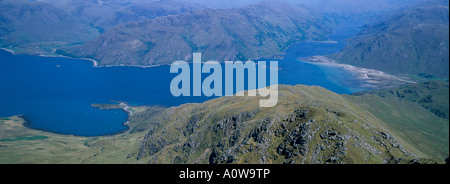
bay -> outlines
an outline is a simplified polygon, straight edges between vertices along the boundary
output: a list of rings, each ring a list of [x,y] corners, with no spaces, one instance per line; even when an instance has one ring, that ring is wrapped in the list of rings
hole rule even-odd
[[[29,55],[15,55],[0,49],[0,117],[7,117],[15,115],[24,115],[30,122],[30,128],[38,129],[63,134],[71,134],[81,136],[97,136],[117,133],[126,130],[127,114],[121,110],[102,110],[92,107],[91,104],[98,103],[113,103],[110,101],[121,101],[136,105],[157,105],[169,107],[187,103],[199,103],[216,97],[174,97],[170,92],[170,82],[176,75],[169,72],[170,66],[162,66],[146,68],[121,66],[113,67],[92,67],[92,61],[59,57],[44,57]],[[320,86],[337,93],[348,94],[356,91],[365,90],[355,86],[347,85],[346,80],[351,80],[351,74],[338,68],[319,66],[299,61],[298,58],[336,53],[345,46],[344,39],[348,38],[357,33],[362,24],[358,22],[348,22],[337,27],[335,33],[328,38],[338,42],[334,43],[314,42],[304,42],[293,45],[287,51],[283,59],[279,60],[279,84],[285,84],[294,85],[299,84]],[[274,59],[260,59],[269,61]]]

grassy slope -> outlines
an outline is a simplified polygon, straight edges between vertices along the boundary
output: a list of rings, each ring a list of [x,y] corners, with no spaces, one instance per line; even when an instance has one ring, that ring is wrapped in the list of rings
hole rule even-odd
[[[439,159],[439,160],[443,160],[448,157],[449,151],[449,123],[448,119],[439,118],[421,106],[415,103],[392,98],[390,99],[382,98],[377,96],[367,97],[347,96],[347,97],[361,106],[385,123],[386,127],[413,146],[425,155],[420,155],[420,156]]]
[[[409,84],[387,89],[374,90],[370,91],[356,93],[352,95],[359,96],[376,95],[385,98],[395,98],[403,100],[417,103],[431,112],[435,115],[439,117],[449,119],[449,81],[428,81],[414,84]]]
[[[150,163],[388,163],[410,158],[398,144],[404,145],[407,150],[419,157],[425,156],[408,142],[385,128],[383,123],[375,117],[346,98],[319,87],[298,86],[280,86],[280,99],[277,106],[272,108],[259,108],[258,98],[225,97],[211,100],[202,104],[189,104],[168,109],[163,117],[158,120],[159,126],[147,134],[137,158]],[[382,138],[383,132],[391,135],[396,140]]]
[[[409,143],[425,154],[425,156],[442,160],[448,157],[449,153],[449,121],[448,116],[449,104],[449,93],[448,82],[440,81],[435,81],[431,82],[424,82],[416,84],[410,84],[398,87],[357,93],[352,96],[345,97],[355,102],[384,122],[388,128],[395,132],[401,137]]]

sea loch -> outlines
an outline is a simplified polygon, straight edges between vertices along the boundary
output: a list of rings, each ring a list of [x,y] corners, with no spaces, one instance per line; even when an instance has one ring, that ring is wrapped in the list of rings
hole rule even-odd
[[[72,134],[82,136],[95,136],[118,133],[126,129],[127,114],[121,110],[102,110],[92,107],[91,104],[98,103],[112,103],[111,100],[128,102],[132,105],[149,105],[172,106],[188,103],[202,102],[215,97],[197,96],[181,97],[174,97],[170,91],[171,80],[178,74],[170,73],[170,66],[162,66],[146,68],[134,67],[92,67],[91,61],[58,57],[43,57],[28,55],[15,55],[0,49],[0,117],[7,117],[15,115],[24,115],[31,123],[29,127],[64,134]],[[346,82],[351,79],[351,74],[336,68],[328,68],[298,61],[297,58],[336,53],[345,45],[342,40],[351,36],[356,33],[361,23],[349,23],[339,27],[334,35],[329,38],[338,42],[304,42],[291,46],[287,51],[283,59],[279,60],[278,83],[291,85],[300,84],[321,86],[337,93],[350,93],[362,90],[359,86],[352,86]],[[258,59],[269,61],[273,59]]]

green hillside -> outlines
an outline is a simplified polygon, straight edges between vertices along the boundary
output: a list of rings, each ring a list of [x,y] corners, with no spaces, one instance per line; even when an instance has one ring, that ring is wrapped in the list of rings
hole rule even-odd
[[[186,2],[179,2],[167,0],[161,1],[133,1],[125,2],[121,0],[96,1],[90,0],[60,0],[56,1],[50,0],[35,1],[21,0],[2,0],[0,3],[0,47],[6,48],[17,53],[33,54],[38,53],[51,54],[55,54],[55,50],[58,48],[81,44],[97,37],[102,33],[117,25],[128,22],[152,19],[157,17],[191,12],[203,9],[201,6]]]
[[[448,117],[449,105],[449,93],[448,82],[443,82],[435,81],[433,82],[425,82],[417,84],[410,84],[393,88],[357,93],[346,97],[368,111],[382,121],[389,129],[398,134],[398,136],[405,140],[429,157],[442,160],[448,157],[449,151],[449,121]]]
[[[414,102],[420,105],[435,115],[439,117],[449,119],[449,81],[429,81],[415,84],[409,84],[397,87],[390,88],[386,89],[375,90],[363,92],[354,93],[353,96],[379,96],[385,98],[391,99],[392,98],[407,101]]]
[[[168,109],[165,114],[158,122],[158,126],[149,131],[144,140],[137,158],[147,160],[151,163],[394,163],[412,158],[406,148],[413,148],[408,146],[403,147],[405,142],[383,128],[380,120],[362,110],[354,103],[339,95],[319,87],[299,86],[280,86],[280,98],[277,106],[273,108],[259,108],[258,98],[224,97],[212,100],[202,104],[190,104]]]
[[[448,79],[449,57],[449,13],[448,0],[436,0],[421,4],[415,7],[406,9],[384,19],[372,24],[366,25],[358,35],[348,40],[348,46],[338,53],[328,56],[340,62],[362,67],[375,69],[387,72],[392,74],[411,75],[425,75]]]

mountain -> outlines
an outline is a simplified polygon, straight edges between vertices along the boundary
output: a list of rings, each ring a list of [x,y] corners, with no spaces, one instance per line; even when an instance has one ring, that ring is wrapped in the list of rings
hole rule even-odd
[[[360,21],[369,22],[378,17],[384,16],[387,13],[391,11],[403,8],[403,7],[417,2],[421,0],[363,0],[365,1],[357,0],[293,0],[281,0],[292,4],[298,4],[303,5],[310,8],[334,18],[337,20],[353,20]]]
[[[336,14],[343,15],[353,15],[366,13],[367,14],[373,14],[378,12],[385,11],[392,8],[392,6],[389,2],[382,0],[369,0],[365,1],[353,0],[341,0],[337,1],[333,0],[320,0],[314,1],[304,0],[300,0],[299,3],[316,8],[323,12]]]
[[[187,2],[181,2],[168,0],[158,1],[118,0],[60,0],[56,1],[50,0],[35,1],[19,0],[2,0],[0,3],[0,47],[7,48],[18,53],[37,53],[54,54],[55,49],[76,44],[80,44],[97,37],[103,32],[117,25],[128,22],[151,19],[162,16],[186,13],[203,9],[204,7]]]
[[[23,126],[24,120],[19,117],[0,118],[0,163],[268,163],[383,163],[444,163],[444,159],[448,158],[449,148],[449,126],[448,119],[438,117],[419,104],[402,98],[373,95],[339,95],[321,87],[298,85],[294,86],[280,85],[278,106],[268,108],[259,108],[260,97],[245,97],[233,96],[217,98],[203,103],[187,104],[168,108],[143,106],[127,107],[127,112],[132,112],[128,120],[129,130],[117,135],[94,137],[83,137],[55,134],[27,128]],[[448,90],[448,85],[437,85],[429,90],[429,94],[440,94],[435,91]],[[431,84],[424,83],[407,87],[419,91],[425,91]],[[92,105],[104,109],[124,108],[119,105]],[[433,102],[441,100],[437,98]]]
[[[354,102],[385,123],[386,127],[394,132],[396,132],[400,138],[408,140],[409,144],[420,150],[427,158],[436,158],[440,160],[447,158],[449,153],[449,119],[448,115],[449,109],[449,85],[448,81],[433,81],[429,82],[423,82],[415,84],[409,84],[397,87],[356,93],[345,97]]]
[[[294,5],[304,5],[322,12],[326,13],[344,15],[342,16],[356,15],[361,16],[365,13],[367,17],[370,13],[371,15],[378,14],[412,3],[416,2],[421,0],[367,0],[363,1],[357,0],[277,0],[282,2],[287,3]],[[226,1],[220,0],[176,0],[179,1],[183,1],[190,2],[204,6],[208,8],[217,9],[239,8],[253,4],[257,4],[266,0],[230,0]]]
[[[192,59],[192,52],[202,52],[205,61],[209,60],[228,61],[254,59],[265,57],[276,57],[282,55],[284,50],[293,43],[306,40],[318,40],[322,39],[331,32],[330,22],[318,15],[306,9],[276,2],[266,1],[259,4],[247,6],[243,8],[219,10],[208,9],[201,11],[157,18],[149,20],[126,23],[113,28],[91,41],[87,42],[82,45],[59,50],[60,54],[93,59],[98,60],[100,65],[150,65],[169,64],[178,60],[188,61]]]
[[[417,103],[434,114],[439,117],[449,119],[449,83],[444,81],[429,81],[427,82],[423,82],[416,84],[409,84],[391,88],[359,92],[352,94],[355,96],[369,96],[373,95],[382,97],[383,98],[397,98],[399,99]]]
[[[426,143],[437,147],[424,147],[418,146],[407,137],[401,136],[405,131],[391,131],[391,126],[367,111],[364,107],[359,105],[359,100],[349,97],[336,94],[320,87],[299,85],[293,86],[279,85],[280,98],[277,106],[270,108],[259,108],[258,98],[224,97],[216,99],[200,104],[190,104],[169,108],[152,126],[143,140],[137,157],[139,161],[154,163],[324,163],[408,163],[419,157],[439,158],[442,162],[448,155],[448,119],[446,123],[447,131],[442,134],[438,134],[439,140],[427,138],[422,129],[412,126],[406,131],[413,132],[423,138],[421,144]],[[425,132],[430,133],[443,132],[436,127]],[[421,110],[434,116],[419,105],[414,110]],[[384,99],[384,103],[397,103],[391,99]],[[412,110],[408,115],[415,114]],[[416,114],[419,118],[423,114]],[[401,123],[408,124],[408,120]]]
[[[40,2],[31,2],[19,0],[2,0],[0,3],[0,47],[12,47],[16,50],[25,50],[26,53],[35,52],[49,51],[55,47],[83,42],[94,38],[99,35],[98,30],[92,27],[86,22],[81,21],[69,15],[63,11],[46,3]]]
[[[188,2],[198,4],[208,8],[215,9],[221,9],[236,8],[240,8],[253,4],[257,4],[264,0],[229,0],[225,1],[221,0],[178,0],[176,1],[184,2]]]
[[[117,25],[128,22],[152,19],[158,17],[179,14],[205,9],[202,6],[191,3],[189,1],[157,0],[150,1],[148,0],[143,1],[133,0],[104,0],[100,1],[96,0],[60,0],[58,1],[49,1],[49,3],[73,16],[85,21],[98,28],[103,32]]]
[[[426,75],[444,78],[448,78],[449,74],[449,10],[448,1],[429,1],[416,7],[404,10],[380,21],[373,24],[366,25],[358,35],[348,40],[348,46],[344,48],[341,52],[328,56],[329,57],[340,62],[362,67],[375,69],[387,72],[392,74],[415,75]]]

